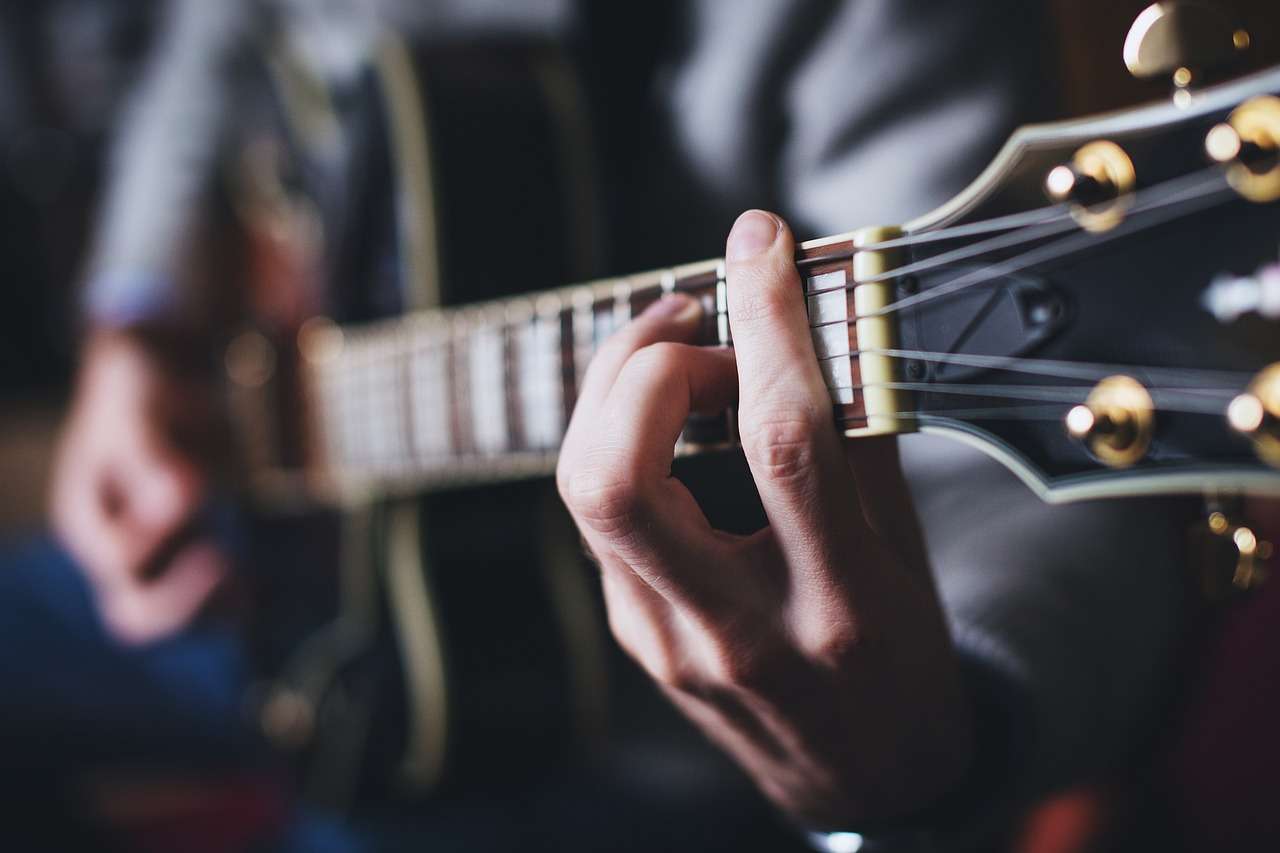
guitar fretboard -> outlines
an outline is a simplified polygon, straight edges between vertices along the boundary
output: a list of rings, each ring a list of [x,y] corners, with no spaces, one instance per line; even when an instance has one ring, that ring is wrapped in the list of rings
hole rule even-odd
[[[420,489],[551,472],[581,383],[593,356],[609,337],[664,294],[679,291],[699,300],[703,308],[702,344],[732,345],[723,261],[708,261],[461,308],[424,312],[363,326],[312,330],[304,342],[313,424],[325,469],[344,483]],[[859,358],[855,276],[859,257],[885,254],[856,251],[853,235],[804,243],[797,253],[816,356],[831,394],[837,424],[850,434],[868,430],[867,398],[861,390],[864,361]],[[733,413],[689,428],[677,449],[685,453],[734,441]]]

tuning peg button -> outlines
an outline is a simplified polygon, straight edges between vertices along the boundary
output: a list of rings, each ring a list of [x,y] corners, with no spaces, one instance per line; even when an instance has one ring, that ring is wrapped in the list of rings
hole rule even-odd
[[[1250,200],[1264,203],[1280,199],[1280,99],[1273,96],[1260,96],[1247,101],[1234,110],[1226,122],[1214,126],[1205,137],[1205,150],[1210,160],[1227,166],[1227,180],[1242,196]]]
[[[1253,380],[1246,391],[1233,399],[1228,406],[1226,416],[1231,427],[1251,440],[1259,457],[1271,466],[1280,467],[1280,362],[1264,368]]]
[[[1130,194],[1136,186],[1136,173],[1131,159],[1119,145],[1107,140],[1096,140],[1080,148],[1069,161],[1053,168],[1046,176],[1044,187],[1046,195],[1054,202],[1071,204],[1073,217],[1087,230],[1098,232],[1107,230],[1122,222],[1130,200]]]
[[[1118,375],[1101,380],[1091,391],[1084,404],[1073,407],[1066,416],[1065,423],[1069,435],[1085,444],[1096,458],[1109,467],[1118,468],[1128,467],[1139,461],[1147,452],[1154,432],[1154,406],[1151,396],[1139,382],[1128,376]]]
[[[1198,82],[1202,74],[1233,65],[1252,43],[1248,31],[1241,28],[1222,10],[1204,3],[1164,0],[1148,7],[1135,19],[1124,44],[1124,61],[1131,74],[1141,79],[1169,77],[1182,97],[1175,96],[1175,100],[1188,101],[1187,89]]]

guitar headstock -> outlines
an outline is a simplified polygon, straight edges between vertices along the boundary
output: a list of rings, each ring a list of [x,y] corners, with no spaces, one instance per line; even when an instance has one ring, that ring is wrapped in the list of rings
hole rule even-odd
[[[908,422],[977,445],[1009,466],[1048,501],[1121,494],[1217,490],[1280,493],[1280,367],[1280,303],[1280,74],[1277,69],[1139,109],[1070,122],[1027,127],[1016,133],[981,178],[937,212],[906,225],[899,239],[872,238],[862,249],[886,273],[853,280],[878,282],[886,294],[856,321],[893,319],[893,343],[863,341],[853,352],[893,361],[892,377],[854,377],[866,396],[868,423]]]

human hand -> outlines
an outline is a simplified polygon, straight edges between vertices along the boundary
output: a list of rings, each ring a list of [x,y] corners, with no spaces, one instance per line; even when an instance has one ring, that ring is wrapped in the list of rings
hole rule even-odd
[[[789,229],[773,215],[751,212],[740,217],[727,244],[728,295],[735,350],[692,347],[701,309],[685,296],[666,297],[609,340],[591,364],[566,436],[556,477],[560,492],[599,563],[612,632],[680,708],[738,761],[773,801],[809,825],[834,827],[901,816],[929,805],[957,782],[969,763],[973,736],[959,668],[929,575],[913,510],[891,438],[860,439],[843,447],[812,345]],[[713,530],[692,494],[671,473],[673,446],[690,412],[721,411],[737,401],[741,443],[770,524],[750,537]]]
[[[187,624],[228,576],[228,563],[213,542],[198,536],[192,520],[205,501],[206,477],[200,457],[208,442],[213,407],[197,383],[185,383],[169,371],[153,349],[132,334],[110,331],[93,334],[88,340],[71,412],[60,440],[53,478],[51,513],[54,529],[85,572],[107,630],[123,642],[140,643],[160,638]]]

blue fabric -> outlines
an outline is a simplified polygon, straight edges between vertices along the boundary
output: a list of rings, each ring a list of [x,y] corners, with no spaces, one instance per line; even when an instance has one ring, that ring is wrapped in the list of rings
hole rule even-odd
[[[191,771],[266,767],[271,757],[243,722],[241,701],[247,672],[244,650],[230,626],[199,625],[167,640],[141,647],[122,647],[106,634],[94,608],[87,585],[69,556],[52,540],[45,538],[0,547],[0,750],[6,770],[0,789],[13,786],[23,814],[6,820],[0,830],[0,848],[15,849],[57,849],[89,843],[95,850],[110,846],[90,824],[79,822],[61,782],[97,768],[147,766]],[[370,846],[332,816],[301,810],[278,838],[261,849],[286,853],[359,853]]]
[[[212,766],[244,761],[259,749],[241,720],[240,690],[245,674],[243,651],[228,627],[201,626],[164,641],[137,648],[122,648],[107,636],[96,614],[85,581],[68,556],[52,540],[41,539],[0,550],[0,714],[6,723],[0,730],[6,762],[57,773],[117,762]]]
[[[230,626],[198,625],[162,642],[132,649],[118,645],[105,634],[79,570],[55,542],[41,538],[17,545],[0,545],[0,751],[6,772],[0,775],[0,850],[114,850],[65,782],[96,769],[151,767],[189,772],[258,769],[269,775],[280,770],[243,722],[242,694],[248,672],[245,652]],[[496,786],[414,804],[388,802],[346,818],[299,806],[278,835],[253,849],[276,853],[358,853],[412,849],[474,853],[520,850],[571,853],[608,849],[626,853],[654,850],[698,850],[707,853],[799,850],[801,845],[741,786],[710,784],[694,775],[672,789],[645,780],[647,774],[670,780],[684,778],[677,767],[664,774],[660,769],[676,750],[670,748],[588,768],[575,765],[550,767],[536,782],[509,790]]]

